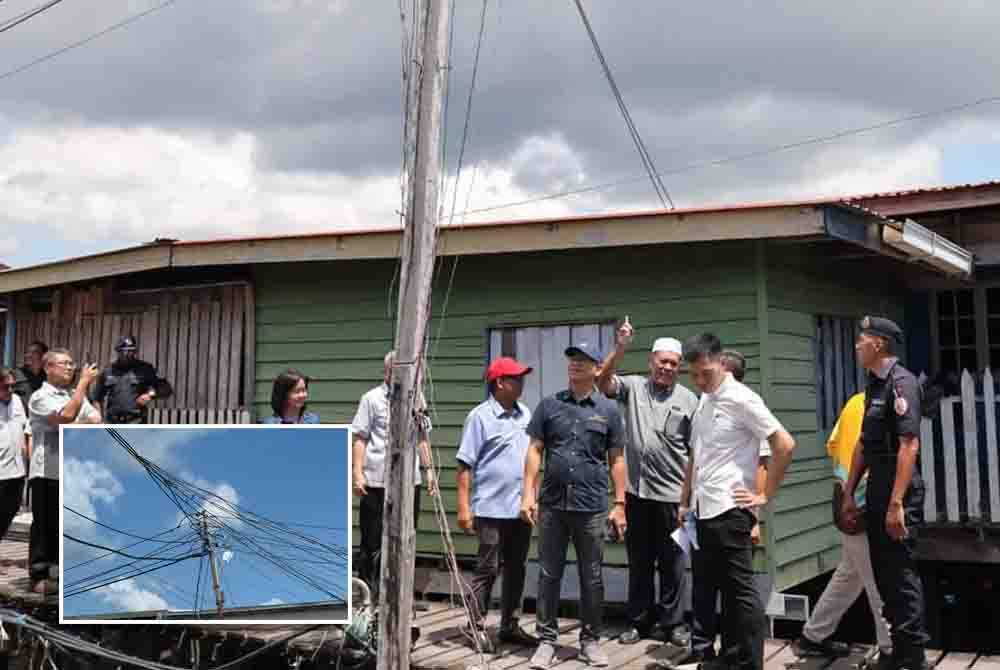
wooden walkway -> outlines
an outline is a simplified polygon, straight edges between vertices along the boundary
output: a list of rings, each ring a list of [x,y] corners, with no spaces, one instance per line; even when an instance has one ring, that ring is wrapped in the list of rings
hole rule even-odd
[[[46,597],[31,592],[27,568],[28,550],[28,542],[18,539],[8,539],[0,542],[0,600],[19,609],[23,606],[36,607],[49,605],[54,607],[58,605],[58,599],[56,595]]]
[[[472,649],[471,642],[459,631],[465,620],[462,608],[446,603],[431,603],[430,610],[420,614],[415,623],[420,627],[420,636],[411,654],[411,667],[417,670],[462,670],[476,668],[483,670],[525,670],[534,649],[509,645],[500,645],[495,654],[486,654],[482,657]],[[644,641],[634,645],[622,645],[617,642],[617,635],[624,630],[623,624],[608,624],[600,645],[609,657],[610,667],[625,670],[648,670],[658,661],[668,661],[683,653],[678,648],[658,642]],[[765,644],[765,670],[852,670],[858,667],[870,651],[868,646],[855,646],[850,657],[835,659],[797,656],[794,645],[785,640],[767,640]],[[1000,670],[1000,656],[994,656],[928,651],[928,661],[938,670]],[[559,619],[558,662],[552,666],[558,670],[580,670],[589,666],[577,659],[579,620]],[[523,628],[534,633],[534,618],[527,615],[522,618]]]

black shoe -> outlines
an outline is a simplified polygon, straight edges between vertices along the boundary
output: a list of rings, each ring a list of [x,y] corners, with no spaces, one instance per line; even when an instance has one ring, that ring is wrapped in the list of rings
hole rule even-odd
[[[630,645],[635,644],[642,640],[645,636],[638,628],[633,627],[623,633],[619,637],[619,643],[626,645]]]
[[[499,632],[498,639],[504,643],[522,646],[537,646],[540,640],[523,629],[520,625],[514,625],[502,627]]]
[[[800,636],[796,642],[797,649],[801,652],[801,655],[812,656],[847,657],[850,653],[850,646],[843,642],[833,640],[828,638],[818,643],[810,640],[804,636]]]
[[[678,624],[672,628],[669,635],[665,638],[672,644],[678,647],[689,647],[691,640],[691,630],[684,624]]]

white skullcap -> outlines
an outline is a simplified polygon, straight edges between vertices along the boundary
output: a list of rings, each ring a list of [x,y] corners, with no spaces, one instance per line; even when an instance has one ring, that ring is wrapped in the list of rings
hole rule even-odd
[[[675,338],[665,337],[656,339],[651,350],[653,353],[660,352],[668,352],[682,355],[682,343]]]

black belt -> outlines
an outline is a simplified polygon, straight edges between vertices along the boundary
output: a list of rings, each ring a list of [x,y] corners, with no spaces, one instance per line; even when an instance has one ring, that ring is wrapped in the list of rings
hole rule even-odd
[[[108,413],[108,420],[114,423],[122,423],[138,419],[139,420],[144,419],[144,413],[137,411],[132,412],[126,412]]]

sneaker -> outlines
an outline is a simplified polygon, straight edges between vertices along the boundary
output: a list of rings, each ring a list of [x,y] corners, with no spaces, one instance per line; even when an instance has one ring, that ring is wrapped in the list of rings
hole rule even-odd
[[[818,656],[845,657],[850,654],[850,646],[843,642],[833,640],[829,638],[817,643],[810,640],[804,636],[800,636],[796,642],[796,646],[800,653],[805,656]]]
[[[547,670],[552,664],[555,659],[555,655],[556,651],[555,646],[551,643],[541,642],[531,658],[528,667],[533,670]]]
[[[580,660],[594,667],[607,667],[609,663],[608,657],[600,647],[598,640],[586,640],[581,643],[581,647],[578,656]]]
[[[633,627],[623,633],[619,637],[619,643],[626,645],[630,645],[635,644],[645,637],[641,631],[637,628]]]
[[[475,647],[477,646],[482,652],[492,653],[493,649],[493,645],[488,633],[484,627],[478,626],[474,627],[467,622],[461,626],[460,631]]]
[[[521,626],[514,624],[501,627],[498,636],[499,640],[504,643],[513,644],[521,646],[534,646],[539,644],[539,639],[525,631]]]

